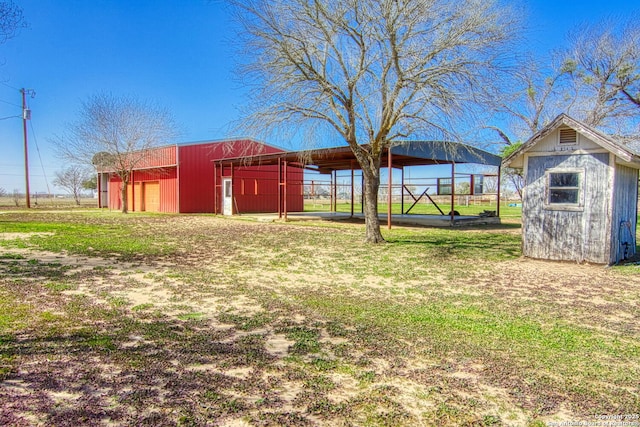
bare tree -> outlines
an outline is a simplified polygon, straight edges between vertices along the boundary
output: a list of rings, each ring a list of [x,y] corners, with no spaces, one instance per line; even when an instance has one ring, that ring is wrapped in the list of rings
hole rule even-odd
[[[501,126],[494,125],[484,127],[496,132],[500,140],[504,145],[499,151],[503,157],[518,149],[522,143],[545,126],[554,118],[562,112],[570,113],[578,100],[578,96],[571,82],[570,74],[571,70],[566,68],[562,61],[554,58],[550,60],[550,66],[544,65],[532,56],[527,56],[521,59],[523,65],[516,71],[503,80],[503,84],[488,103],[498,115]],[[508,168],[503,168],[502,172],[504,177],[509,181],[521,199],[524,185],[523,170]]]
[[[12,193],[12,198],[14,203],[16,207],[19,207],[20,206],[20,202],[24,196],[18,189],[14,189]]]
[[[503,142],[508,145],[527,140],[532,135],[540,130],[559,114],[564,112],[570,115],[578,102],[578,94],[572,84],[570,75],[572,68],[561,59],[551,58],[548,65],[532,57],[524,59],[523,65],[517,72],[513,73],[504,81],[499,93],[494,94],[494,108],[503,118],[502,122],[507,123],[507,128],[487,126],[495,131]]]
[[[82,188],[86,190],[90,190],[92,193],[96,191],[98,187],[97,182],[97,175],[93,174],[85,180],[82,184]]]
[[[5,197],[7,194],[7,190],[5,188],[1,187],[0,188],[0,197]]]
[[[107,94],[99,94],[91,97],[83,103],[77,120],[69,125],[67,130],[63,135],[55,137],[52,141],[55,145],[60,156],[74,163],[93,164],[102,171],[115,173],[122,181],[121,199],[123,213],[128,213],[127,198],[127,189],[132,171],[144,161],[148,149],[161,144],[169,144],[177,135],[177,127],[172,116],[167,110],[146,102],[130,97]]]
[[[52,184],[69,191],[72,195],[77,205],[79,206],[84,182],[85,182],[90,178],[91,174],[90,170],[85,166],[73,165],[61,171],[55,172],[55,177]]]
[[[0,1],[0,43],[3,43],[9,39],[13,38],[20,29],[26,26],[23,15],[22,8],[14,4],[13,1]]]
[[[627,18],[607,19],[595,24],[582,26],[568,37],[571,47],[567,52],[566,67],[571,67],[575,84],[583,94],[583,120],[589,125],[602,127],[619,125],[620,121],[629,123],[629,118],[640,116],[640,18],[637,14]]]
[[[493,97],[501,100],[496,109],[502,114],[509,129],[493,127],[506,145],[525,140],[545,126],[551,119],[564,112],[592,126],[620,132],[640,116],[640,24],[637,16],[626,19],[607,19],[595,24],[581,26],[568,35],[568,47],[553,53],[547,62],[531,58],[522,61],[524,65],[518,73],[514,73],[505,85],[512,93]]]
[[[382,242],[378,212],[378,194],[382,156],[395,139],[421,135],[447,134],[455,117],[469,111],[473,102],[477,101],[479,91],[497,81],[495,74],[503,63],[502,48],[519,26],[514,20],[519,15],[492,0],[232,0],[243,30],[240,35],[242,46],[252,59],[243,70],[245,82],[253,86],[252,100],[245,123],[248,128],[316,127],[318,132],[329,129],[346,142],[353,152],[364,175],[366,242]]]

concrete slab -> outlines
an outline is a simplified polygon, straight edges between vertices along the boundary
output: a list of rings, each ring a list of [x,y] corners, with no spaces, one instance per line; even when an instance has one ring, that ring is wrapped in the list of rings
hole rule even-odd
[[[500,217],[458,216],[454,217],[453,223],[449,216],[438,215],[398,214],[392,216],[392,225],[406,225],[440,227],[465,226],[496,224],[501,224]],[[352,217],[349,213],[337,212],[291,212],[287,214],[287,221],[318,221],[322,220],[333,221],[342,221],[355,220],[364,221],[364,215],[360,213],[354,214]],[[279,218],[277,213],[267,213],[265,214],[242,214],[241,217],[254,219],[259,222],[271,222],[285,219]],[[382,224],[386,226],[387,220],[387,214],[380,214],[379,217]]]

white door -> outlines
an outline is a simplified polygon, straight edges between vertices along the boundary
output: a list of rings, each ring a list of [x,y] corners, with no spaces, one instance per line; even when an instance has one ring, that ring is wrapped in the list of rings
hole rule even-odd
[[[222,183],[223,181],[223,215],[233,215],[233,205],[232,184],[232,180],[229,178],[223,178]]]

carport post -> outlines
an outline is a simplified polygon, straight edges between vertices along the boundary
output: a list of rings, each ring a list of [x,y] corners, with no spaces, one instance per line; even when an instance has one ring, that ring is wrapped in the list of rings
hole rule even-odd
[[[278,218],[281,219],[282,217],[282,203],[281,186],[281,182],[282,166],[281,162],[282,160],[279,156],[278,161],[277,183],[278,199]]]
[[[500,218],[500,204],[501,200],[500,196],[501,186],[501,165],[498,166],[497,188],[497,197],[496,216]]]
[[[405,170],[404,169],[404,164],[401,169],[401,214],[404,215],[404,191],[405,183],[404,179],[405,173],[404,175]]]
[[[330,212],[333,212],[334,210],[333,205],[334,207],[334,196],[333,192],[334,184],[334,172],[332,169],[330,172],[330,198]]]
[[[214,184],[214,214],[217,215],[218,213],[218,195],[217,174],[217,166],[215,160],[213,163],[213,168],[214,174],[213,178]]]
[[[353,161],[351,161],[351,217],[355,216],[354,215],[354,172]]]
[[[287,176],[287,161],[284,161],[284,175],[283,182],[284,180],[283,187],[283,204],[284,216],[285,222],[287,219],[287,183],[288,185]]]
[[[387,226],[390,230],[392,227],[391,222],[392,224],[392,210],[391,206],[392,202],[392,158],[391,147],[388,147],[388,194],[387,201],[388,205],[387,210]]]
[[[333,170],[332,173],[332,186],[331,190],[332,204],[332,212],[337,212],[337,170]]]
[[[455,162],[452,162],[451,173],[452,173],[451,178],[451,209],[450,214],[451,224],[453,225],[455,221],[454,209],[455,197]]]
[[[361,214],[364,214],[364,206],[365,202],[364,193],[364,174],[362,170],[361,171]]]

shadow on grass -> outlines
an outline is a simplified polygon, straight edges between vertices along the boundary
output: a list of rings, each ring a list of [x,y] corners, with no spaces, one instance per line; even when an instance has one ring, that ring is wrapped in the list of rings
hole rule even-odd
[[[443,230],[442,232],[425,234],[388,236],[386,241],[399,247],[412,247],[430,250],[440,253],[444,252],[464,258],[513,258],[521,256],[521,239],[519,235],[515,235],[500,233],[460,233],[455,230]]]
[[[18,332],[17,338],[3,340],[1,344],[3,357],[20,362],[0,380],[0,399],[3,403],[0,413],[0,425],[31,425],[30,415],[37,415],[38,421],[47,425],[68,426],[102,424],[106,422],[130,425],[204,425],[229,416],[236,418],[266,411],[276,414],[281,413],[282,402],[276,395],[277,382],[271,384],[264,380],[261,370],[274,363],[274,357],[266,352],[263,335],[236,336],[232,329],[217,330],[204,322],[186,322],[161,318],[135,319],[114,311],[112,319],[84,319],[79,323],[80,331],[72,332],[74,328],[67,328],[56,334],[41,336],[46,330],[26,334]],[[281,416],[296,419],[296,425],[309,424],[303,414],[290,414],[282,412]],[[241,375],[225,374],[236,369]],[[102,322],[98,329],[90,324]]]
[[[35,424],[65,426],[114,424],[119,425],[213,425],[224,419],[273,420],[263,425],[310,425],[305,409],[309,402],[292,409],[285,409],[279,394],[282,386],[278,375],[265,375],[265,371],[278,373],[283,368],[275,366],[276,358],[267,351],[264,333],[253,333],[219,325],[209,320],[171,317],[150,309],[131,311],[125,307],[93,303],[89,297],[55,290],[41,278],[60,279],[61,267],[55,264],[17,263],[12,260],[0,265],[0,315],[0,425],[27,426]],[[11,276],[4,274],[9,268]]]

